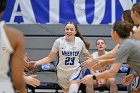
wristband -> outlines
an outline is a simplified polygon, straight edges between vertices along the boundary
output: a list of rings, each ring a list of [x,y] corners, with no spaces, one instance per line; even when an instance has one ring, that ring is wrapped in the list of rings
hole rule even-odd
[[[96,79],[96,77],[94,73],[92,77],[95,81]]]

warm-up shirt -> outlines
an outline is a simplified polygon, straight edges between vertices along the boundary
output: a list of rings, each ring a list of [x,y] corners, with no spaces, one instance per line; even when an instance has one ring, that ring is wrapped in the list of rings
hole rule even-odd
[[[122,42],[120,44],[116,58],[115,63],[121,62],[124,63],[128,64],[128,65],[138,73],[140,73],[140,41],[138,40],[136,40],[129,38],[127,39],[122,40]]]

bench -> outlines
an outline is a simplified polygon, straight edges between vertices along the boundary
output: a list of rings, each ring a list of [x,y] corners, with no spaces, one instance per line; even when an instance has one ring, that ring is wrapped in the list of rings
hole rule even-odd
[[[55,93],[59,93],[58,90],[62,90],[60,86],[59,86],[57,82],[56,69],[54,63],[55,62],[52,62],[47,65],[41,65],[37,67],[38,72],[34,74],[38,75],[37,76],[36,78],[40,80],[41,82],[40,86],[36,87],[36,88],[29,85],[27,85],[27,88],[31,90],[31,93],[35,93],[35,89],[55,89]],[[117,86],[118,86],[118,90],[121,91],[128,91],[127,86],[124,86],[120,83],[118,83]],[[86,86],[83,84],[81,84],[79,88],[79,92],[81,90],[82,93],[86,93]],[[107,87],[103,86],[102,87],[96,88],[95,89],[95,90],[102,91],[107,91],[105,90],[109,91],[109,89]],[[118,75],[121,74],[123,74],[123,76],[127,75],[130,69],[126,70],[128,71],[123,71],[119,70]]]

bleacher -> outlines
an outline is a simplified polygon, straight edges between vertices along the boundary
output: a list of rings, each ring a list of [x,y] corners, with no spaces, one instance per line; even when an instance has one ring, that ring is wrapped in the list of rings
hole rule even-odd
[[[61,25],[41,24],[42,25],[38,24],[17,24],[15,25],[11,25],[23,31],[24,35],[25,35],[26,51],[31,59],[32,60],[38,60],[46,56],[47,56],[51,49],[54,41],[58,38],[64,35],[64,25],[60,24]],[[90,43],[90,49],[89,49],[91,53],[95,51],[96,51],[95,44],[96,39],[100,37],[105,39],[105,40],[107,44],[107,50],[111,50],[115,45],[115,44],[112,40],[110,35],[111,29],[111,25],[78,25],[80,31],[87,41],[88,40]],[[56,93],[58,93],[57,89],[60,89],[59,85],[58,87],[56,76],[55,78],[56,73],[54,72],[40,72],[36,73],[39,79],[44,81],[42,78],[45,77],[45,80],[46,84],[44,83],[39,87],[36,88],[46,89],[47,88],[42,86],[46,86],[51,89],[51,88],[56,89]],[[120,86],[119,92],[120,91],[128,91],[127,87],[125,87],[125,89],[121,87],[121,81],[126,74],[127,73],[121,73],[117,74],[116,78],[118,86],[118,87]],[[84,92],[81,93],[85,93],[85,87],[81,86],[80,85],[80,89]],[[102,90],[109,90],[106,88],[101,88],[96,90],[104,91]],[[34,89],[34,88],[30,86],[30,87],[27,88],[33,89],[32,92],[34,92]],[[81,57],[81,61],[83,61],[84,60],[82,56]],[[53,62],[57,62],[57,58],[53,60],[55,61]],[[49,85],[50,83],[50,87]]]

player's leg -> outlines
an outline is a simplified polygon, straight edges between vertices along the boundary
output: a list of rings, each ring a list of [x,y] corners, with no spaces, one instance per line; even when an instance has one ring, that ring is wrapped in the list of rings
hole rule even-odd
[[[63,88],[63,92],[66,93],[68,93],[68,88]]]
[[[98,86],[97,82],[98,83],[95,79],[93,82],[94,83],[88,84],[86,86],[86,93],[94,93],[94,88],[97,88]]]
[[[115,78],[114,77],[112,78],[107,79],[106,86],[108,86],[106,87],[110,89],[110,93],[118,93],[118,90]]]
[[[87,84],[86,87],[86,93],[95,93],[92,91],[94,91],[93,87],[94,89],[93,84]]]
[[[68,80],[70,75],[71,74],[66,71],[60,70],[62,69],[57,69],[57,73],[58,83],[61,88],[62,88],[64,93],[68,93],[69,84],[69,80]]]
[[[69,89],[68,93],[77,93],[79,88],[80,82],[80,81],[79,81],[74,80],[70,81]]]
[[[68,93],[77,93],[80,85],[80,81],[82,73],[81,72],[81,67],[78,68],[73,71],[72,72],[72,73],[69,79],[70,83],[69,81],[69,89]]]

